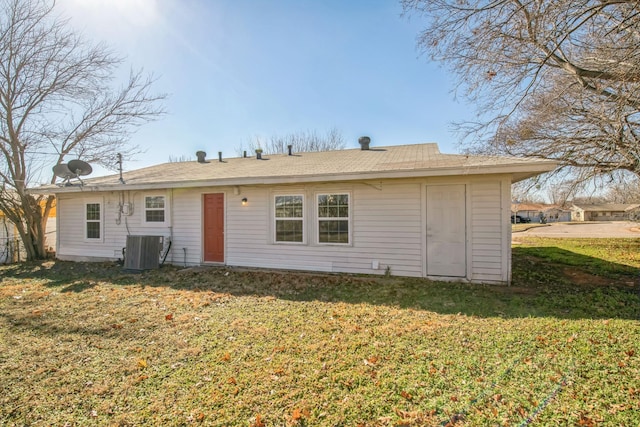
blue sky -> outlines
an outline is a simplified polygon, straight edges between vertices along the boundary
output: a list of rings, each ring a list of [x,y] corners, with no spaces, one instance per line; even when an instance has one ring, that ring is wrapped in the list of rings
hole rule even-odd
[[[440,65],[432,63],[416,49],[415,40],[421,26],[419,17],[402,17],[398,0],[58,0],[60,11],[71,19],[71,24],[93,41],[103,41],[126,58],[123,75],[131,68],[143,68],[157,77],[156,90],[170,94],[166,104],[168,114],[156,122],[145,125],[131,137],[132,141],[146,149],[146,153],[125,163],[128,170],[168,161],[169,157],[192,156],[198,150],[205,150],[211,158],[221,151],[225,157],[235,157],[241,144],[247,147],[252,138],[314,130],[322,133],[334,127],[341,132],[349,148],[356,148],[358,136],[369,135],[376,146],[436,142],[444,153],[458,152],[458,137],[451,130],[451,123],[472,117],[472,107],[453,97],[454,82]]]

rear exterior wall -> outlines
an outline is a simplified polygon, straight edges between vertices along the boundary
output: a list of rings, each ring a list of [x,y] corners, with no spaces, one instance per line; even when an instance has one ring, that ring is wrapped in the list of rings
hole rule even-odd
[[[165,251],[171,241],[166,262],[182,266],[203,265],[203,194],[225,193],[225,264],[231,266],[371,274],[390,274],[402,276],[426,277],[426,185],[442,183],[464,183],[466,187],[467,280],[474,282],[509,283],[510,269],[509,176],[490,176],[479,179],[460,177],[424,179],[403,179],[363,182],[345,182],[314,184],[266,185],[138,191],[67,193],[58,194],[58,258],[72,260],[114,260],[121,258],[127,235],[159,235],[165,238]],[[343,246],[318,243],[317,198],[318,194],[349,194],[349,243]],[[281,195],[302,195],[304,202],[303,229],[303,243],[275,243],[274,197]],[[165,223],[152,226],[144,223],[143,200],[147,195],[165,195],[167,204]],[[85,203],[100,203],[102,207],[101,239],[89,241],[85,237]]]

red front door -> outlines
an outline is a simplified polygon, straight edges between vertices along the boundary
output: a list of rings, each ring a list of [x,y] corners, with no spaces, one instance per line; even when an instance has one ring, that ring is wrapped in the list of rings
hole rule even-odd
[[[224,193],[204,194],[204,210],[203,215],[204,221],[204,261],[209,262],[224,262]]]

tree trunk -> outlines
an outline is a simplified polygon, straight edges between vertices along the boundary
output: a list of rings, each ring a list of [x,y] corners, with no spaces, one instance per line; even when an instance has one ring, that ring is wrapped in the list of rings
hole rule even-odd
[[[25,249],[27,261],[41,260],[46,258],[45,236],[46,226],[46,219],[51,209],[50,205],[48,210],[45,203],[45,211],[47,211],[47,216],[43,216],[43,211],[38,199],[30,195],[23,194],[21,198],[23,203],[27,208],[22,210],[20,217],[14,218],[10,218],[15,224]]]

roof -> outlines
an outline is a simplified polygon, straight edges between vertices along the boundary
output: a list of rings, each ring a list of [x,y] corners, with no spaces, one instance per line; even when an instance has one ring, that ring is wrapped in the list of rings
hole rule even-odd
[[[511,212],[519,211],[517,212],[528,211],[534,211],[545,212],[553,210],[568,211],[570,209],[564,209],[562,206],[555,204],[531,203],[511,203]]]
[[[355,149],[287,154],[264,155],[261,161],[257,157],[217,159],[202,163],[195,161],[166,163],[127,172],[122,175],[125,184],[121,183],[118,175],[84,179],[82,186],[78,181],[69,186],[46,185],[33,190],[39,192],[60,193],[86,191],[101,191],[196,187],[210,186],[340,181],[371,179],[461,175],[473,175],[493,173],[511,174],[514,182],[552,170],[556,167],[556,162],[508,157],[442,154],[435,143],[370,148],[370,150]]]
[[[610,212],[615,211],[622,212],[634,209],[640,207],[640,204],[573,204],[573,207],[577,208],[584,211],[608,211]]]

